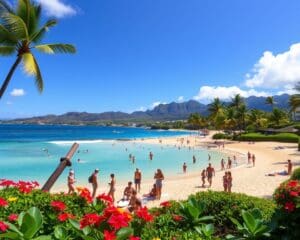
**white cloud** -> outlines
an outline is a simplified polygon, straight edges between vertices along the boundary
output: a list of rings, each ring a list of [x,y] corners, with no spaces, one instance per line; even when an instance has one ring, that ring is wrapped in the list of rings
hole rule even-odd
[[[136,110],[138,111],[145,111],[147,109],[143,106],[141,106],[141,107]]]
[[[179,102],[183,102],[184,101],[184,97],[183,96],[179,96],[177,100]]]
[[[271,51],[266,51],[256,64],[255,64],[251,73],[246,74],[246,79],[245,83],[247,87],[253,88],[257,87],[261,88],[282,89],[286,89],[282,92],[289,93],[296,83],[300,81],[300,43],[295,44],[291,45],[289,50],[285,52],[274,55]]]
[[[35,0],[42,5],[45,10],[47,15],[57,17],[57,18],[61,18],[67,16],[74,15],[76,14],[76,10],[71,6],[62,2],[62,0]]]
[[[11,96],[17,97],[24,96],[26,94],[24,90],[25,89],[13,89],[10,93]]]
[[[161,104],[166,104],[166,102],[164,102],[156,101],[155,103],[154,101],[150,107],[152,109]]]
[[[212,100],[217,97],[223,100],[230,100],[234,95],[239,94],[243,97],[256,96],[269,96],[270,94],[266,92],[262,91],[257,91],[253,89],[243,90],[236,86],[225,87],[219,86],[216,87],[212,86],[202,86],[199,91],[198,95],[194,96],[194,99],[199,101],[208,102]]]

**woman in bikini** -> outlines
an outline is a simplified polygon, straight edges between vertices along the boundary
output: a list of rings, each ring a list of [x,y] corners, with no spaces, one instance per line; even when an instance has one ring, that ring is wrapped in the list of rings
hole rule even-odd
[[[157,169],[157,171],[154,176],[156,188],[156,199],[159,200],[160,200],[161,196],[162,184],[163,179],[164,181],[164,176],[161,170],[162,169]]]
[[[74,172],[72,169],[69,173],[68,180],[68,194],[73,194],[75,192],[74,183],[76,182],[75,179]]]

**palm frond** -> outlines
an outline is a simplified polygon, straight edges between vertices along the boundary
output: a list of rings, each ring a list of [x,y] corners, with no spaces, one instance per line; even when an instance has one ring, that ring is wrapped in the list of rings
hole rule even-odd
[[[35,83],[37,87],[39,92],[42,92],[44,87],[43,82],[42,76],[38,65],[36,60],[32,54],[30,53],[26,53],[22,55],[23,64],[23,68],[24,70],[27,74],[35,77]]]
[[[0,0],[0,14],[4,12],[14,13],[13,12],[13,10],[9,3],[5,0]]]
[[[54,19],[51,19],[47,21],[43,27],[42,27],[38,30],[32,34],[31,33],[30,40],[35,43],[36,43],[40,42],[44,35],[49,29],[49,28],[54,27],[57,23],[58,22]]]
[[[13,45],[14,45],[18,42],[16,37],[5,28],[6,27],[0,24],[0,44]]]
[[[44,53],[50,54],[59,53],[76,53],[76,49],[73,45],[69,44],[45,44],[41,45],[38,45],[34,47],[39,51],[43,52]]]
[[[36,31],[39,23],[40,13],[41,10],[41,6],[29,1],[30,0],[19,0],[18,3],[16,13],[25,23],[27,27],[28,31],[29,36],[30,35]]]
[[[15,51],[16,50],[15,47],[11,46],[0,46],[0,55],[3,56],[7,56],[12,55]]]
[[[3,20],[3,24],[8,31],[15,35],[15,37],[19,39],[20,40],[29,40],[27,27],[26,25],[22,18],[16,15],[6,12],[1,15],[1,19]]]

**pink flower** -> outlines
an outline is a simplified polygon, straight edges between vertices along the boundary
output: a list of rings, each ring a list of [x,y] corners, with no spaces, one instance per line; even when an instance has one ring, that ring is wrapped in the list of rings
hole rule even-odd
[[[51,205],[55,210],[59,211],[63,211],[67,208],[66,207],[65,203],[64,203],[60,201],[53,201],[52,200]]]
[[[11,214],[8,216],[8,220],[11,222],[13,222],[17,221],[18,217],[18,215],[16,214]]]
[[[2,232],[6,232],[9,227],[8,226],[8,225],[1,221],[0,222],[0,231]]]
[[[292,202],[289,202],[285,203],[285,209],[289,212],[293,212],[295,209],[295,204]]]
[[[8,204],[6,200],[0,197],[0,207],[4,207],[8,206]]]
[[[76,217],[71,214],[67,213],[61,213],[58,215],[58,219],[60,222],[64,222],[68,220],[69,219],[73,219]]]
[[[110,232],[106,230],[104,230],[104,240],[115,240],[116,238],[116,236],[114,232]]]
[[[160,206],[167,208],[171,206],[171,203],[168,201],[164,201],[166,202],[162,202],[161,201]]]

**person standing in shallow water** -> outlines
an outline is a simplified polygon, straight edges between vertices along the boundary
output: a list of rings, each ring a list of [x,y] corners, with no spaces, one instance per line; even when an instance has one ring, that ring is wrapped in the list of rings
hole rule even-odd
[[[153,153],[151,151],[149,154],[149,159],[152,160],[153,160]]]
[[[197,163],[196,162],[196,158],[194,154],[193,156],[193,164]]]
[[[221,171],[225,170],[225,162],[223,158],[222,157],[221,164]]]
[[[184,161],[183,168],[183,173],[186,173],[187,167],[186,161],[185,163]]]
[[[230,171],[228,171],[227,174],[227,190],[230,194],[231,193],[232,183],[232,176]]]
[[[111,179],[111,180],[109,184],[110,188],[108,194],[108,195],[112,197],[113,202],[115,201],[115,197],[114,194],[116,190],[115,185],[116,184],[115,175],[113,174],[110,175]]]

